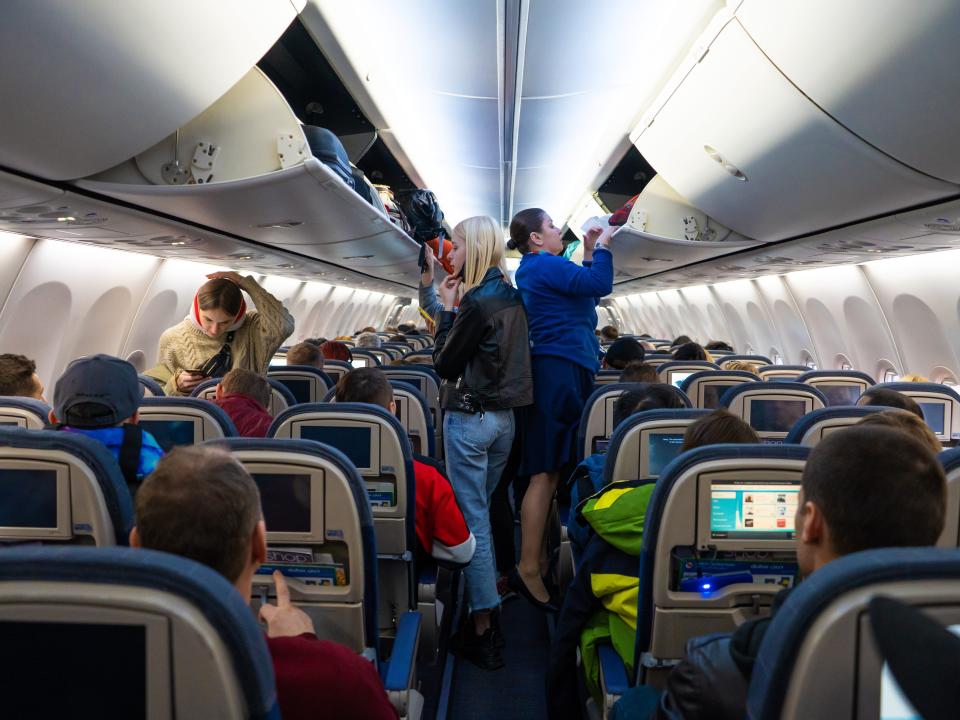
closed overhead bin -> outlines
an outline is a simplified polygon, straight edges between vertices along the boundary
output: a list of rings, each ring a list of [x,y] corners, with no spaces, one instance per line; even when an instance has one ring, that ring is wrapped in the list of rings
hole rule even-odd
[[[630,136],[638,148],[663,178],[693,205],[740,234],[765,242],[796,236],[955,195],[960,188],[911,169],[859,138],[813,103],[772,64],[735,18],[726,25],[704,51],[699,49],[679,70],[686,75],[661,95]]]

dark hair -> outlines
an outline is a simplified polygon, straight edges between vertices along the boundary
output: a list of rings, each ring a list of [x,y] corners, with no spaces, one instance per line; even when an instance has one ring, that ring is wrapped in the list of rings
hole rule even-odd
[[[39,390],[33,376],[36,371],[36,365],[34,361],[22,355],[6,353],[0,355],[0,395],[9,396],[32,396]]]
[[[397,328],[398,332],[407,335],[411,334],[416,333],[416,326],[411,323],[401,323]]]
[[[101,403],[93,402],[74,403],[65,414],[64,418],[58,418],[62,423],[71,427],[82,429],[90,429],[108,427],[120,427],[124,422],[112,422],[114,411],[109,407]],[[107,420],[104,418],[112,418]]]
[[[645,355],[644,347],[636,340],[632,338],[620,338],[612,343],[607,350],[604,358],[607,368],[622,370],[630,363],[636,361],[643,362]]]
[[[681,335],[675,338],[671,344],[671,347],[675,347],[681,345],[692,342],[692,340],[689,336],[685,335]]]
[[[803,501],[815,503],[823,514],[835,553],[842,555],[873,548],[908,546],[930,546],[935,544],[943,528],[946,509],[946,478],[936,456],[922,443],[904,431],[885,427],[863,427],[858,425],[828,435],[812,449],[804,469],[802,481]]]
[[[369,403],[388,408],[394,397],[393,389],[387,377],[379,368],[359,368],[342,375],[336,386],[336,402],[354,402]]]
[[[707,354],[703,347],[696,343],[692,342],[688,342],[683,344],[673,352],[672,359],[678,361],[707,361]]]
[[[934,433],[924,420],[913,413],[902,409],[893,409],[885,411],[872,413],[862,418],[857,424],[869,426],[886,426],[906,432],[927,446],[934,454],[938,454],[943,448],[940,442]]]
[[[215,570],[233,583],[239,578],[247,564],[253,531],[261,516],[259,492],[255,483],[244,467],[223,449],[206,446],[179,446],[160,460],[155,470],[144,481],[135,498],[136,526],[141,545],[146,548],[167,552],[199,562]]]
[[[325,359],[345,361],[350,361],[352,357],[351,353],[347,345],[339,341],[328,341],[322,344],[320,349]]]
[[[709,342],[704,346],[706,350],[714,350],[727,351],[732,352],[733,350],[732,346],[727,343],[723,341],[715,341],[717,340]]]
[[[624,368],[619,377],[619,382],[637,382],[658,383],[658,376],[657,369],[652,365],[639,361],[630,361]]]
[[[527,208],[516,213],[510,223],[509,232],[510,238],[506,243],[509,250],[518,250],[522,255],[530,252],[529,242],[531,233],[540,232],[547,217],[547,213],[543,209],[537,208]]]
[[[267,379],[250,370],[239,368],[234,368],[227,372],[220,381],[223,394],[236,394],[244,396],[256,401],[265,408],[269,408],[272,394],[272,389]]]
[[[607,325],[599,330],[601,337],[613,341],[617,340],[620,336],[618,328],[612,325]]]
[[[888,388],[878,387],[871,387],[866,390],[857,401],[857,404],[863,406],[884,406],[908,411],[923,419],[924,417],[922,410],[918,404],[910,397]]]
[[[318,367],[322,369],[323,365],[323,354],[320,348],[308,342],[303,342],[293,346],[287,351],[286,360],[288,365],[302,365]]]
[[[217,278],[208,281],[201,286],[197,295],[198,305],[201,310],[221,309],[232,316],[236,316],[240,311],[243,298],[239,286],[231,280],[224,278]]]
[[[685,433],[681,452],[703,446],[724,443],[760,443],[760,439],[755,430],[748,424],[725,409],[721,408],[697,420],[688,427]]]
[[[328,340],[325,338],[306,338],[304,342],[318,347],[322,346]]]
[[[680,409],[686,407],[675,388],[671,385],[659,383],[651,383],[633,390],[629,390],[623,393],[614,404],[613,413],[613,420],[615,428],[632,415],[639,412],[656,409]]]
[[[388,342],[393,343],[402,343],[406,344],[407,342],[406,337],[401,334],[395,334],[388,337]]]

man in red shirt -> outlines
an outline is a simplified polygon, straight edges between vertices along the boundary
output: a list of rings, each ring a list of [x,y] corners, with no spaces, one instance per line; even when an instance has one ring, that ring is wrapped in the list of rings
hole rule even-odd
[[[262,438],[266,436],[272,421],[272,417],[267,410],[270,404],[272,388],[264,377],[247,369],[235,368],[226,373],[216,388],[215,404],[222,408],[232,419],[240,436]]]
[[[470,562],[476,546],[476,540],[466,523],[449,482],[437,469],[414,458],[416,508],[415,523],[417,536],[423,550],[437,560],[450,564],[464,566]],[[392,387],[386,375],[378,368],[359,368],[342,376],[336,387],[336,402],[358,402],[379,405],[395,415],[396,409]]]
[[[136,524],[130,535],[130,545],[168,552],[203,563],[226,577],[249,604],[254,573],[266,558],[266,533],[257,486],[242,465],[224,450],[201,446],[182,446],[165,456],[142,484],[135,500]],[[390,703],[375,666],[351,649],[333,642],[317,639],[311,618],[290,603],[289,591],[281,573],[275,572],[277,606],[266,604],[260,609],[260,618],[267,623],[267,643],[272,657],[281,714],[284,720],[297,720],[323,717],[363,720],[396,720],[397,714]]]

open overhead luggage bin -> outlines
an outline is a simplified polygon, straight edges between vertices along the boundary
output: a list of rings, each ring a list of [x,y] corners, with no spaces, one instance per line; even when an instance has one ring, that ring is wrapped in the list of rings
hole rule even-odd
[[[811,102],[772,65],[735,18],[727,24],[705,50],[701,47],[686,60],[680,71],[683,80],[671,83],[630,136],[639,150],[668,183],[697,207],[733,230],[763,242],[784,239],[955,195],[960,188],[912,170],[857,137]]]
[[[147,149],[205,110],[247,73],[293,21],[306,0],[234,0],[228,5],[217,2],[131,0],[121,3],[110,0],[46,0],[42,2],[5,2],[0,30],[0,62],[4,67],[4,101],[0,110],[0,126],[3,130],[0,165],[45,179],[66,180],[89,176],[119,163]]]

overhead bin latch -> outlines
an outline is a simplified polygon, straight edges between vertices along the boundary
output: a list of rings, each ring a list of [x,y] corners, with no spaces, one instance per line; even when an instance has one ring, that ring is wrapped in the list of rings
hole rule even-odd
[[[203,184],[208,183],[212,180],[215,162],[221,151],[221,147],[205,142],[199,142],[195,150],[191,164],[191,181],[197,184]]]
[[[277,153],[281,168],[284,169],[300,164],[304,161],[306,154],[306,149],[303,140],[303,136],[290,133],[282,133],[278,136],[277,143]]]

